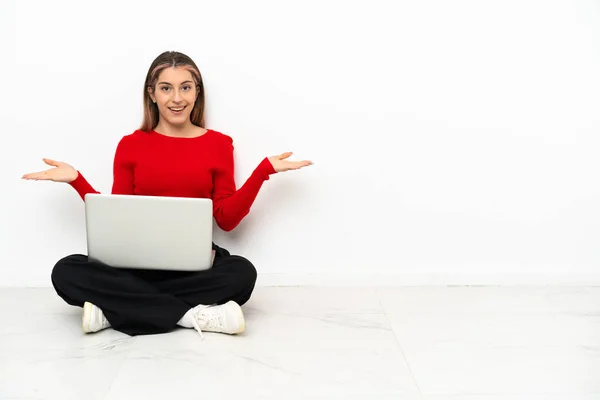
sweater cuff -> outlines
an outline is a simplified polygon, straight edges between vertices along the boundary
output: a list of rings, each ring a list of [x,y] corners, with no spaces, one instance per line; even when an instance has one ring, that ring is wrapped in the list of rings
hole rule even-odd
[[[274,168],[270,161],[269,162],[268,157],[265,157],[261,162],[256,169],[256,172],[260,173],[264,180],[268,180],[270,176],[271,175],[277,173]]]
[[[89,193],[95,192],[95,191],[80,172],[81,171],[77,171],[78,175],[76,179],[69,183],[71,187],[75,189],[82,199],[84,199],[86,194]]]

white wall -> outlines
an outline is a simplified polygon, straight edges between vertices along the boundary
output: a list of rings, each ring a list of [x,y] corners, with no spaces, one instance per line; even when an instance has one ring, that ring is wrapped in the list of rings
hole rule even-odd
[[[267,1],[89,2],[3,0],[0,7],[1,73],[0,117],[2,121],[0,221],[0,286],[50,286],[49,275],[55,261],[66,254],[86,252],[83,206],[75,191],[63,184],[21,181],[21,174],[43,168],[42,156],[73,163],[101,192],[111,191],[113,151],[120,137],[135,130],[141,120],[141,96],[144,77],[151,61],[163,50],[182,50],[197,61],[207,85],[208,125],[235,138],[238,186],[264,157],[290,149],[316,163],[311,168],[274,176],[263,188],[250,215],[231,233],[216,232],[216,242],[253,260],[264,283],[351,282],[442,283],[599,282],[600,244],[600,157],[600,3],[591,0],[535,1]]]

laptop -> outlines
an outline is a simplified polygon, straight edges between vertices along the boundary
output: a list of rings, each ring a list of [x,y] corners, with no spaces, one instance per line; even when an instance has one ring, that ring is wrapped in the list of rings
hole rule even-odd
[[[118,268],[182,271],[200,271],[208,269],[212,266],[214,255],[212,248],[213,212],[212,199],[151,196],[102,194],[91,193],[84,196],[85,207],[88,259]]]

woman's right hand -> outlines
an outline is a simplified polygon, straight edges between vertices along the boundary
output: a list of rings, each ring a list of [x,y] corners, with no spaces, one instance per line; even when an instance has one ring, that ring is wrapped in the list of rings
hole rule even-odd
[[[23,175],[22,179],[31,180],[50,180],[56,182],[70,183],[78,177],[78,171],[69,164],[62,162],[44,158],[43,161],[47,164],[54,167],[45,171],[30,173]]]

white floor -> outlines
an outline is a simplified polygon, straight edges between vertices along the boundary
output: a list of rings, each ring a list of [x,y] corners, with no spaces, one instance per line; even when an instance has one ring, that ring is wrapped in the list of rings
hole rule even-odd
[[[84,336],[80,329],[80,310],[62,303],[51,289],[0,289],[0,399],[210,399],[313,399],[540,400],[583,400],[600,399],[600,288],[497,288],[493,287],[407,288],[379,288],[259,287],[246,307],[247,331],[238,337],[205,332],[206,338],[203,342],[195,331],[181,329],[169,334],[132,338],[112,330]]]

